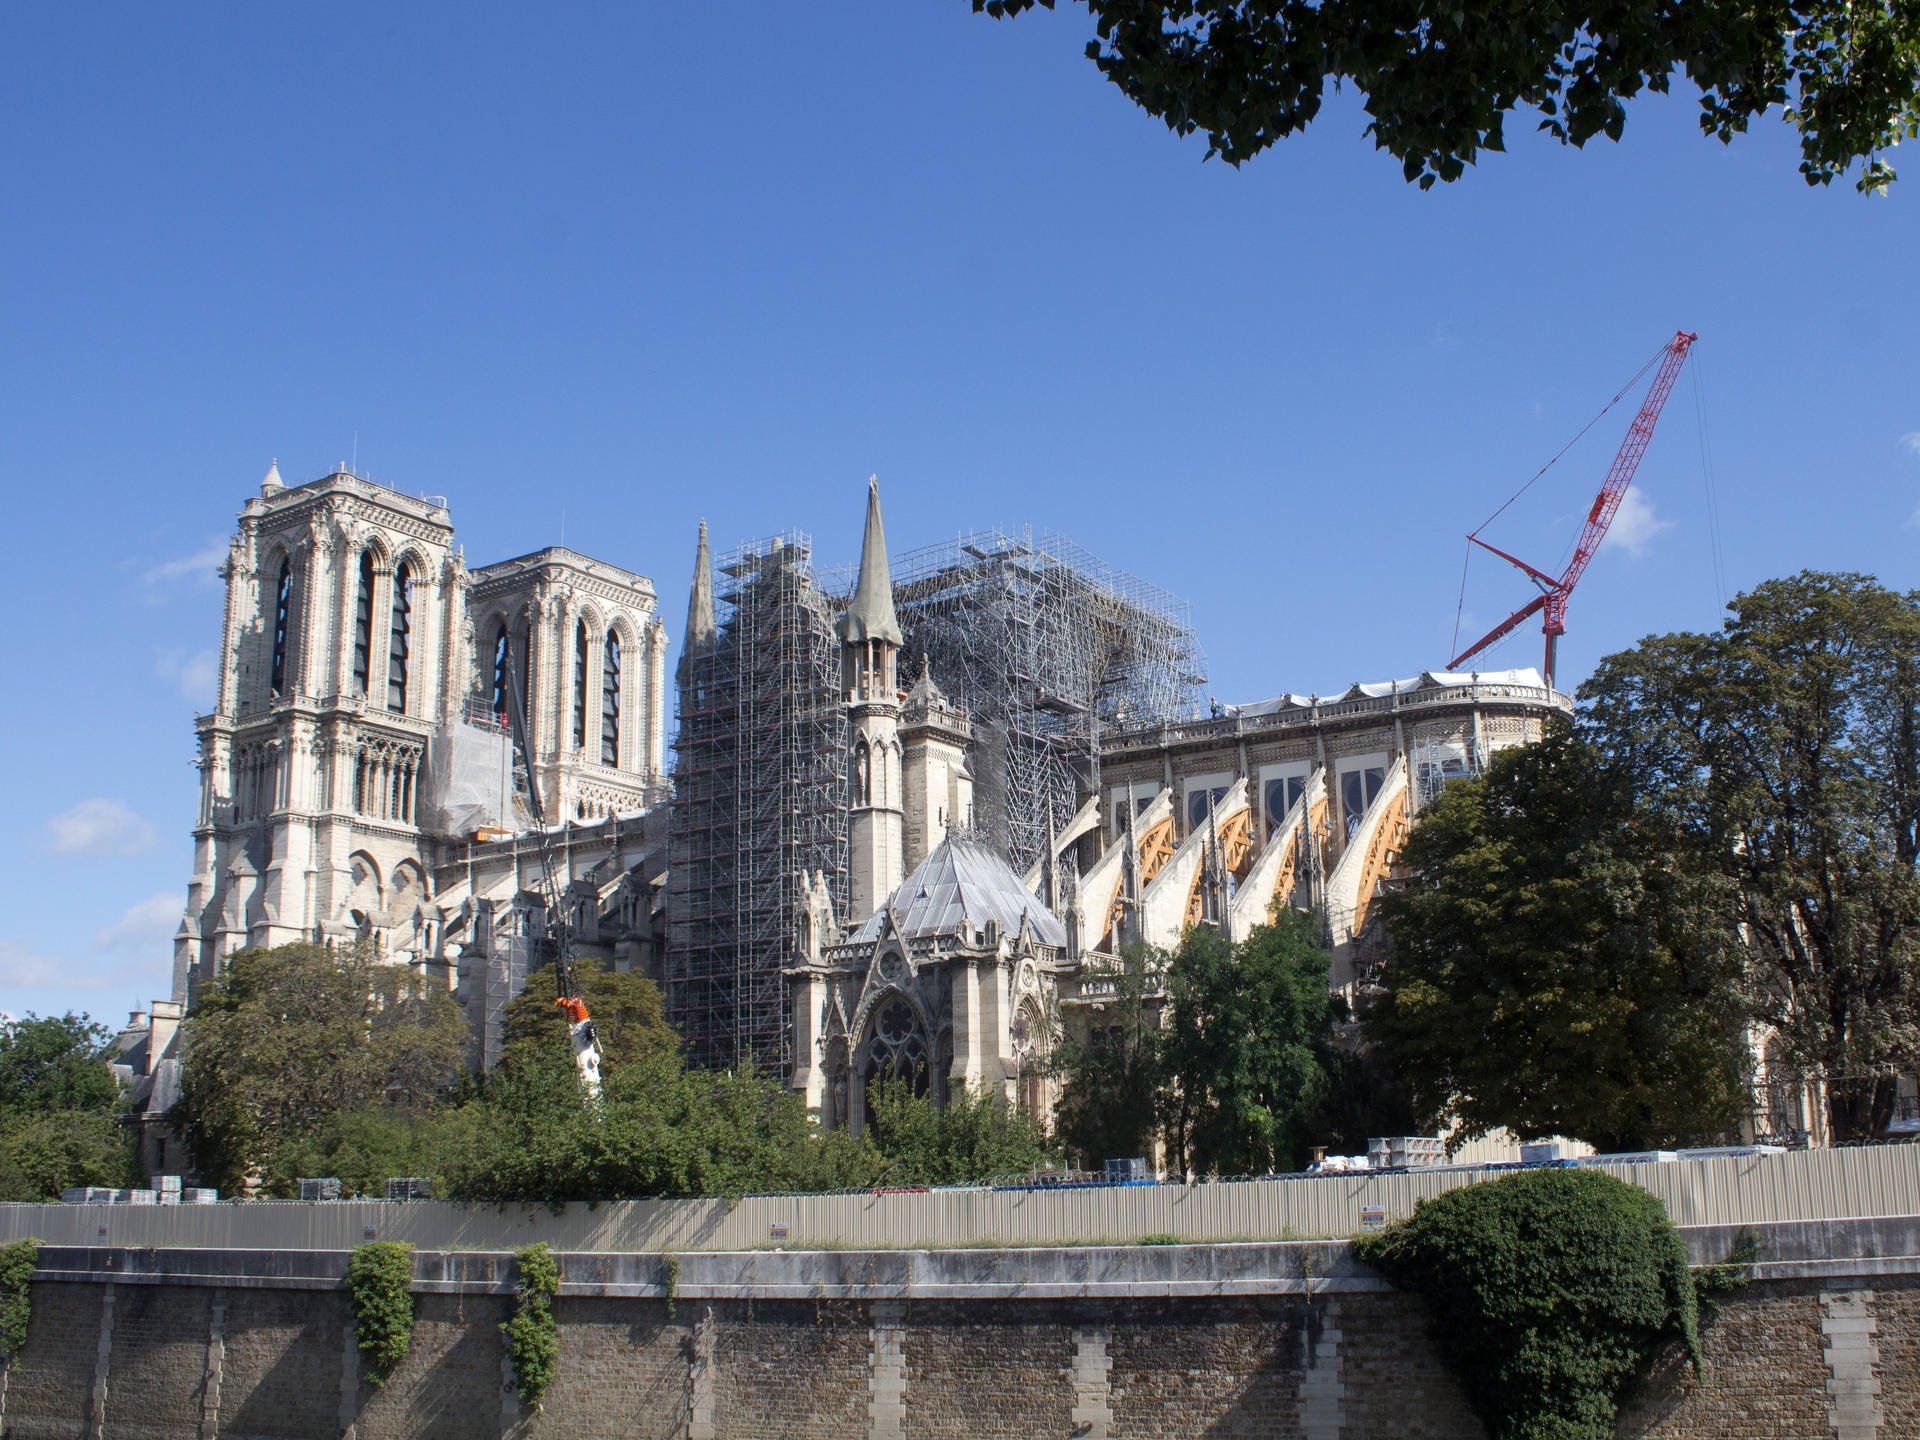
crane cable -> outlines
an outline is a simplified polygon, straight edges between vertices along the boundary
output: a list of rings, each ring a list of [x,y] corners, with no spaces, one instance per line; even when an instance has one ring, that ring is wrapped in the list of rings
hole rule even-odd
[[[1649,359],[1575,435],[1483,522],[1468,534],[1450,653],[1457,653],[1460,626],[1464,609],[1464,594],[1474,541],[1481,532],[1516,502],[1630,392],[1660,360],[1670,347],[1664,343]]]

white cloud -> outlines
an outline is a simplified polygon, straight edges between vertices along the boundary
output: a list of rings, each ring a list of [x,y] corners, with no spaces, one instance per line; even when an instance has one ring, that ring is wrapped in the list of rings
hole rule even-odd
[[[158,587],[189,579],[209,586],[218,580],[217,568],[227,560],[228,544],[218,541],[211,541],[196,552],[157,563],[143,572],[142,578],[149,587]]]
[[[183,650],[173,649],[155,653],[154,672],[161,679],[176,685],[182,697],[199,707],[211,710],[217,673],[216,653],[210,649],[189,653]]]
[[[1913,458],[1920,460],[1920,430],[1904,433],[1898,440],[1898,446]]]
[[[110,950],[164,944],[170,940],[179,923],[184,906],[181,896],[173,890],[154,894],[128,907],[115,922],[97,931],[92,940],[95,949]]]
[[[1643,557],[1655,536],[1673,527],[1673,522],[1658,518],[1652,501],[1642,489],[1629,488],[1622,498],[1622,502],[1602,543],[1602,548],[1616,546],[1636,558]]]
[[[67,811],[48,820],[45,831],[55,853],[104,856],[133,855],[151,848],[156,838],[152,825],[119,801],[103,798],[87,799]]]
[[[40,954],[33,948],[20,942],[0,940],[0,988],[31,990],[95,991],[107,988],[114,983],[112,976],[87,973],[69,962]]]

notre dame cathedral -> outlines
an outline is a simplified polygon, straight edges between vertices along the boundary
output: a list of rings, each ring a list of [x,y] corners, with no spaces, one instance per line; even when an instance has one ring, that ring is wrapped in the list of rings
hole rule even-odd
[[[1379,961],[1372,903],[1421,804],[1571,705],[1530,670],[1420,677],[1241,706],[1200,705],[1204,660],[1173,596],[1109,569],[1059,538],[982,532],[890,559],[872,483],[860,564],[847,581],[815,568],[804,535],[748,545],[715,560],[701,530],[674,690],[674,764],[667,764],[667,633],[648,577],[561,547],[469,568],[444,500],[411,496],[344,469],[289,487],[274,468],[241,509],[228,557],[217,701],[197,722],[201,787],[185,913],[175,939],[172,996],[135,1015],[145,1113],[163,1114],[178,1073],[175,1033],[195,994],[235,951],[298,940],[364,943],[457,995],[472,1023],[475,1064],[498,1057],[501,1009],[524,985],[548,925],[564,917],[579,951],[656,978],[693,1061],[719,1067],[752,1058],[784,1074],[825,1126],[861,1126],[868,1081],[897,1074],[944,1095],[956,1084],[989,1088],[1044,1113],[1050,1102],[1047,1056],[1067,1026],[1095,1021],[1111,991],[1106,968],[1127,945],[1170,946],[1194,923],[1242,935],[1280,903],[1324,914],[1337,988],[1364,989]],[[529,775],[564,877],[561,895],[544,894]],[[519,766],[506,721],[514,689],[525,696],[528,766]]]

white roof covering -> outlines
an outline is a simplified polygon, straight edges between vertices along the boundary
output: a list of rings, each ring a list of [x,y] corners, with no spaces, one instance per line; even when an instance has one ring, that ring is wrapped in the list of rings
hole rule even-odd
[[[1024,920],[1040,943],[1062,947],[1067,943],[1064,925],[1027,889],[1008,863],[986,844],[970,838],[951,837],[942,842],[902,883],[886,903],[860,926],[851,938],[855,942],[870,942],[879,939],[885,917],[891,911],[897,932],[904,938],[972,933],[993,918],[1008,936],[1018,935]]]
[[[1357,683],[1341,694],[1317,697],[1322,703],[1363,698],[1386,698],[1395,693],[1406,694],[1428,689],[1465,687],[1472,684],[1527,686],[1544,689],[1545,683],[1537,667],[1525,667],[1514,669],[1472,672],[1427,671],[1416,677],[1387,682]],[[1225,707],[1226,713],[1250,718],[1274,714],[1290,708],[1305,708],[1314,703],[1315,697],[1290,693],[1262,701]]]

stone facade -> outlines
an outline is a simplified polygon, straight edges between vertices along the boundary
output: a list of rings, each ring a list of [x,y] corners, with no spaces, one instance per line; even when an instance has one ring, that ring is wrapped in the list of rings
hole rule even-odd
[[[443,813],[434,789],[438,768],[499,734],[514,683],[522,690],[541,798],[550,818],[591,822],[644,809],[663,783],[665,632],[646,578],[560,548],[469,571],[443,501],[413,497],[343,471],[288,489],[274,470],[242,510],[224,569],[227,591],[216,708],[198,721],[202,785],[187,909],[175,943],[174,1001],[185,1001],[234,949],[295,941],[369,939],[392,958],[452,976],[450,935],[462,915],[444,893],[471,834]],[[510,773],[497,786],[494,823],[506,830],[516,806]]]

